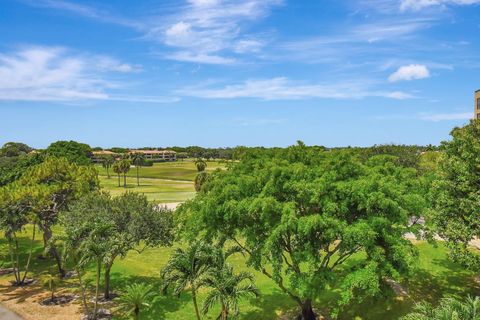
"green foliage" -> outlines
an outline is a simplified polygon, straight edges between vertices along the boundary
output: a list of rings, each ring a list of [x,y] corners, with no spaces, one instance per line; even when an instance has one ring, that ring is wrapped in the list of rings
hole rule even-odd
[[[3,186],[16,180],[20,178],[29,168],[38,164],[42,162],[44,158],[42,154],[38,153],[32,153],[34,154],[22,155],[15,157],[6,157],[0,158],[0,186]]]
[[[27,145],[23,143],[12,142],[8,142],[4,144],[0,150],[0,157],[16,157],[27,154],[33,150],[32,148]]]
[[[194,305],[197,319],[200,320],[200,315],[196,298],[197,294],[197,290],[201,287],[201,283],[206,273],[211,266],[211,257],[209,254],[212,250],[203,242],[197,242],[190,243],[186,250],[179,248],[176,249],[168,262],[161,272],[161,276],[163,281],[163,290],[166,291],[169,287],[173,287],[173,293],[178,296],[188,287],[189,287],[192,293],[192,298]]]
[[[246,272],[234,273],[233,267],[229,264],[225,263],[217,268],[213,267],[209,272],[203,281],[203,285],[211,288],[206,297],[203,306],[202,311],[205,315],[214,305],[219,304],[221,307],[221,313],[216,319],[227,320],[231,314],[235,320],[239,314],[239,301],[250,296],[257,297],[259,296],[259,292],[254,283],[254,279],[252,273]]]
[[[213,173],[196,198],[188,202],[178,210],[178,220],[188,235],[195,237],[201,234],[208,238],[228,239],[241,247],[248,256],[247,264],[268,276],[301,307],[304,319],[312,319],[313,313],[308,305],[327,288],[335,283],[345,287],[354,286],[344,294],[340,303],[344,305],[354,298],[378,293],[382,280],[387,277],[397,279],[409,273],[416,256],[413,245],[402,237],[409,230],[409,218],[422,216],[426,207],[416,170],[397,166],[397,158],[390,156],[375,156],[362,163],[351,151],[323,152],[321,148],[309,148],[300,143],[290,148],[265,152],[257,150],[245,153],[241,161],[230,166],[228,170]],[[367,259],[351,259],[357,252],[365,255]],[[349,269],[341,268],[349,260]]]
[[[480,320],[480,300],[479,296],[474,298],[470,296],[465,299],[451,298],[446,298],[442,299],[437,307],[433,307],[431,304],[423,302],[416,305],[413,312],[402,318],[402,320]]]
[[[195,178],[194,185],[195,189],[197,192],[201,190],[202,187],[206,182],[208,178],[208,173],[204,171],[200,171]]]
[[[57,288],[60,282],[58,277],[51,274],[47,274],[43,276],[41,280],[41,283],[43,287],[50,291],[51,295],[51,300],[53,300],[55,291]]]
[[[469,125],[459,128],[455,128],[451,133],[453,139],[442,144],[443,155],[440,160],[440,174],[436,182],[432,199],[435,208],[431,218],[437,233],[446,240],[451,250],[451,255],[454,260],[461,262],[468,267],[478,272],[480,268],[480,256],[472,252],[469,247],[469,242],[475,238],[480,238],[480,208],[478,201],[480,194],[480,121],[471,121]]]
[[[110,292],[110,271],[117,257],[125,257],[128,252],[132,250],[142,251],[146,246],[151,247],[161,245],[171,245],[172,239],[172,217],[170,211],[162,208],[157,208],[142,195],[134,193],[126,193],[118,197],[112,198],[106,193],[88,195],[77,201],[67,213],[62,217],[62,224],[67,235],[73,239],[79,239],[79,248],[83,242],[91,243],[99,227],[100,232],[104,227],[108,230],[103,239],[102,249],[96,256],[99,262],[104,266],[105,274],[105,282],[104,295],[108,300]],[[82,239],[82,233],[86,236]],[[82,229],[82,225],[87,229]]]
[[[198,171],[198,172],[202,172],[206,170],[207,164],[203,159],[199,158],[195,160],[195,164]]]
[[[78,165],[90,165],[91,163],[92,151],[89,145],[81,143],[74,141],[58,141],[51,144],[45,151],[48,156],[60,157],[64,157],[70,162],[74,163]]]
[[[118,300],[119,306],[119,310],[125,313],[134,317],[135,320],[140,319],[140,314],[141,310],[148,309],[154,301],[155,299],[152,286],[142,283],[136,283],[127,286],[125,291]]]

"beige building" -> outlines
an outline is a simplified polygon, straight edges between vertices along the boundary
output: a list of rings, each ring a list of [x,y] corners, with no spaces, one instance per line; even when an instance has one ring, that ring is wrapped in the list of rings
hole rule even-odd
[[[480,90],[477,90],[475,93],[475,97],[474,104],[475,110],[474,108],[475,119],[480,119]]]
[[[127,154],[133,155],[131,154],[139,153],[143,154],[146,160],[159,161],[176,161],[176,152],[171,150],[129,150]],[[101,151],[95,151],[91,153],[93,154],[92,161],[95,163],[102,163],[104,156],[110,156],[114,158],[119,158],[123,155],[105,150]]]

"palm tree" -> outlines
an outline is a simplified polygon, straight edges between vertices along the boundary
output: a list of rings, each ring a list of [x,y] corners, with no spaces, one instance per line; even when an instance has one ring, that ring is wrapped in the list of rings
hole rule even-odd
[[[163,281],[163,290],[165,291],[172,285],[174,294],[178,296],[188,287],[190,288],[195,309],[197,320],[201,319],[197,301],[197,289],[199,289],[201,281],[211,265],[211,259],[208,253],[211,251],[207,245],[202,242],[194,242],[185,250],[177,248],[165,267],[163,269],[161,273]]]
[[[102,165],[106,170],[108,179],[110,179],[110,177],[109,168],[113,165],[114,161],[113,157],[109,156],[105,156],[102,161]]]
[[[194,181],[194,185],[195,189],[197,192],[200,191],[203,185],[207,180],[208,176],[208,173],[204,171],[200,171],[196,176]]]
[[[131,166],[131,163],[129,159],[124,159],[120,161],[120,166],[122,174],[123,172],[124,184],[125,189],[127,185],[126,182],[126,175],[129,171]]]
[[[238,315],[239,311],[238,303],[240,299],[250,296],[258,297],[259,292],[254,283],[254,279],[252,274],[247,272],[234,273],[232,265],[224,264],[221,268],[213,268],[209,273],[202,283],[202,285],[212,288],[205,299],[202,311],[205,315],[215,304],[220,304],[221,308],[221,313],[216,319],[227,320],[231,313],[235,319]]]
[[[139,185],[139,168],[142,164],[143,165],[145,158],[144,154],[140,153],[136,152],[138,153],[134,153],[131,157],[131,159],[136,168],[137,184],[138,187]]]
[[[207,164],[202,158],[198,158],[195,160],[195,164],[197,168],[198,172],[201,172],[205,170],[207,166]]]
[[[48,289],[51,293],[51,301],[55,300],[54,299],[54,294],[56,289],[58,285],[59,280],[58,277],[55,276],[51,274],[46,274],[42,279],[42,286]]]
[[[467,298],[461,300],[453,298],[446,298],[442,299],[437,307],[434,307],[428,303],[423,302],[416,305],[413,312],[402,318],[402,320],[480,320],[480,298],[468,296]]]
[[[118,178],[118,187],[120,187],[120,175],[123,171],[122,172],[121,161],[116,160],[118,161],[115,161],[112,167],[113,171],[117,174]]]
[[[150,303],[155,299],[152,290],[152,286],[147,284],[141,283],[134,283],[134,284],[127,286],[125,293],[120,296],[118,300],[121,310],[128,314],[133,315],[134,319],[136,320],[140,319],[140,310],[148,308],[152,305]]]

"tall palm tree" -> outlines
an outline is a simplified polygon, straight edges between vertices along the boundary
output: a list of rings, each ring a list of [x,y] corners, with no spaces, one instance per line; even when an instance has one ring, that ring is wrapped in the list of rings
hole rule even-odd
[[[120,174],[123,172],[121,164],[121,160],[116,160],[118,161],[115,161],[112,167],[113,171],[117,174],[118,178],[118,187],[120,187]]]
[[[127,286],[125,293],[120,296],[118,300],[121,310],[128,314],[133,315],[134,319],[136,320],[140,319],[140,313],[142,309],[150,308],[151,303],[154,299],[152,288],[150,285],[142,283],[134,283],[134,284]]]
[[[402,318],[402,320],[480,320],[480,297],[473,298],[470,296],[465,299],[446,298],[442,299],[437,307],[434,307],[428,303],[423,302],[416,305],[413,312]]]
[[[131,155],[131,159],[136,168],[137,186],[139,186],[139,167],[144,164],[145,158],[144,154],[138,152]]]
[[[179,296],[188,286],[191,292],[196,314],[197,320],[201,319],[197,301],[197,292],[204,276],[207,272],[211,264],[211,259],[209,255],[210,250],[207,245],[202,242],[194,242],[185,250],[177,248],[170,259],[167,264],[163,269],[161,273],[163,280],[163,290],[166,291],[169,287],[173,287],[174,294]]]
[[[127,185],[126,182],[126,175],[129,171],[131,166],[131,164],[130,160],[125,158],[126,159],[121,160],[120,163],[121,172],[123,173],[124,183],[124,184],[125,189]]]
[[[102,161],[102,165],[104,169],[105,167],[107,174],[107,178],[110,179],[110,177],[109,168],[113,165],[114,161],[113,157],[111,156],[105,156]]]
[[[195,161],[196,169],[197,167],[198,172],[202,172],[205,171],[206,167],[207,167],[207,163],[201,158],[197,158]]]
[[[232,265],[224,264],[221,268],[213,268],[209,273],[207,277],[203,280],[202,285],[212,288],[205,299],[202,311],[205,315],[215,304],[220,304],[221,308],[221,313],[216,319],[227,320],[231,313],[235,319],[239,313],[239,309],[238,304],[240,300],[249,296],[258,297],[259,292],[254,283],[254,279],[252,274],[247,272],[234,273]]]

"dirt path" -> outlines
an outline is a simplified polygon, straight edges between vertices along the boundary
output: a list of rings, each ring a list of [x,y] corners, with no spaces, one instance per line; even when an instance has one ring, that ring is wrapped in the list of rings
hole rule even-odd
[[[23,320],[23,318],[11,311],[1,305],[0,306],[0,319],[5,320]]]

